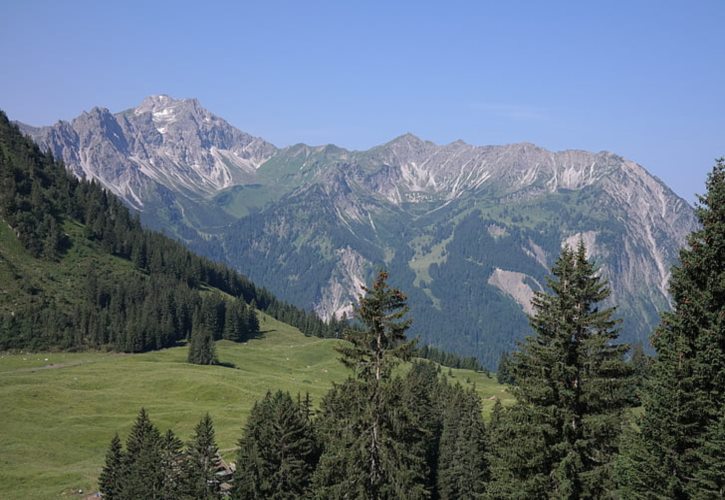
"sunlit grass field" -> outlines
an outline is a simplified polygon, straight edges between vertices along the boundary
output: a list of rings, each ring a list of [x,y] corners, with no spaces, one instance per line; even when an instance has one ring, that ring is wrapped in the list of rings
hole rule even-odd
[[[333,346],[339,341],[305,337],[297,330],[260,313],[263,337],[240,345],[225,341],[216,343],[219,361],[231,366],[197,366],[186,363],[187,348],[181,347],[142,354],[128,354],[93,352],[77,353],[0,353],[0,499],[78,497],[78,490],[83,490],[83,496],[97,489],[96,479],[103,464],[106,447],[116,431],[124,441],[140,407],[145,407],[161,431],[171,428],[184,440],[190,439],[194,425],[208,411],[214,420],[218,445],[226,458],[234,459],[236,445],[251,407],[266,391],[281,389],[293,394],[309,392],[316,405],[334,381],[343,381],[349,373],[338,361]],[[512,397],[492,379],[483,374],[464,370],[452,370],[453,380],[465,384],[474,383],[483,400],[485,414],[489,414],[496,396],[509,403]]]

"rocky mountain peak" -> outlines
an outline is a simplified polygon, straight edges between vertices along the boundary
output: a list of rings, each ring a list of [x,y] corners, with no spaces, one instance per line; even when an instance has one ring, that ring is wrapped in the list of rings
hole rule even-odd
[[[184,98],[178,99],[165,94],[147,96],[137,107],[133,109],[135,115],[141,114],[147,112],[159,112],[168,109],[177,109],[179,108],[209,113],[200,103],[197,98]]]
[[[274,154],[276,148],[263,140],[244,133],[202,107],[196,99],[176,99],[167,95],[153,95],[144,99],[138,107],[113,114],[108,109],[97,107],[83,113],[71,122],[72,133],[61,123],[48,127],[26,128],[26,132],[64,161],[78,175],[97,178],[130,204],[138,208],[143,207],[146,199],[157,191],[155,185],[199,197],[208,197],[227,187],[244,182],[265,161]]]
[[[409,132],[395,138],[382,146],[381,147],[382,150],[395,154],[401,157],[401,158],[410,155],[414,155],[421,152],[436,146],[433,142],[426,141]]]
[[[165,94],[160,94],[158,95],[151,95],[145,98],[141,103],[134,111],[136,114],[140,114],[144,112],[153,111],[171,106],[179,102],[183,102],[183,99],[175,99]]]
[[[137,118],[147,114],[151,114],[151,119],[157,131],[163,135],[173,129],[195,128],[202,129],[207,129],[214,126],[224,128],[232,128],[229,124],[217,117],[201,106],[197,99],[175,99],[167,95],[153,95],[144,99],[140,105],[132,110],[132,114]]]
[[[409,132],[407,132],[399,136],[388,142],[387,145],[392,146],[420,146],[426,142],[417,136]]]

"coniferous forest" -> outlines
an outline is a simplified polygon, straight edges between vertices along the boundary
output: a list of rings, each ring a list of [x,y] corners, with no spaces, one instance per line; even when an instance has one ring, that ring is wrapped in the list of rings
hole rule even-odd
[[[702,227],[691,235],[669,280],[674,309],[664,314],[651,339],[656,352],[652,359],[620,342],[616,308],[601,306],[612,292],[594,264],[587,259],[585,244],[563,249],[549,276],[547,290],[535,294],[528,338],[503,358],[498,374],[517,400],[508,408],[498,403],[489,422],[484,421],[478,394],[451,383],[439,366],[481,369],[475,359],[457,357],[407,340],[411,320],[404,292],[390,286],[383,270],[361,295],[353,323],[320,320],[317,316],[284,303],[229,268],[193,254],[179,243],[141,227],[138,217],[93,180],[78,180],[48,154],[42,152],[0,113],[0,217],[31,257],[60,266],[80,243],[96,253],[74,272],[79,277],[73,288],[56,282],[53,289],[35,287],[3,261],[16,295],[0,307],[0,349],[105,349],[137,353],[189,342],[188,362],[202,365],[218,363],[213,342],[221,338],[241,342],[262,334],[257,309],[301,329],[305,334],[347,339],[336,348],[350,375],[315,403],[306,396],[271,391],[255,405],[240,434],[234,471],[221,460],[210,415],[203,416],[186,444],[171,431],[162,434],[143,408],[124,444],[118,435],[111,439],[99,483],[104,498],[366,498],[370,499],[567,498],[635,498],[716,499],[725,495],[725,159],[716,162],[696,212]]]

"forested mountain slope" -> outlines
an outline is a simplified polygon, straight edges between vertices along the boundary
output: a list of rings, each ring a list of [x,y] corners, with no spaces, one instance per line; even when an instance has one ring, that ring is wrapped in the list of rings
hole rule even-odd
[[[125,205],[96,181],[79,180],[22,134],[4,115],[0,114],[0,275],[2,282],[0,301],[0,349],[19,348],[43,349],[52,348],[79,349],[91,347],[137,352],[172,346],[188,337],[195,323],[212,331],[215,338],[236,336],[238,341],[251,332],[233,331],[228,327],[240,315],[251,319],[254,315],[253,304],[271,314],[296,324],[310,334],[326,334],[330,327],[313,315],[278,301],[271,294],[229,268],[193,254],[182,245],[160,234],[145,230]]]

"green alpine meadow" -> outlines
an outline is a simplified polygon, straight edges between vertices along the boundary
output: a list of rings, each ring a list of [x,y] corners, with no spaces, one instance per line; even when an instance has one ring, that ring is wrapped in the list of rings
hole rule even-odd
[[[191,438],[195,424],[208,412],[213,419],[220,453],[227,461],[235,461],[238,443],[252,407],[269,392],[284,391],[296,399],[309,396],[314,407],[318,407],[322,397],[334,382],[343,382],[348,373],[337,360],[334,348],[338,341],[306,337],[295,329],[266,316],[262,316],[263,337],[241,345],[226,340],[217,344],[217,357],[235,368],[220,366],[202,367],[187,363],[187,348],[183,346],[142,354],[128,354],[108,352],[65,352],[3,353],[0,359],[0,415],[3,423],[0,433],[3,466],[0,472],[0,497],[45,499],[73,495],[80,489],[89,494],[98,490],[98,479],[111,438],[117,433],[125,440],[139,411],[143,407],[162,432],[172,429],[183,441]],[[509,403],[513,400],[505,388],[483,374],[454,368],[449,381],[475,388],[481,398],[485,416],[492,411],[495,397]]]

